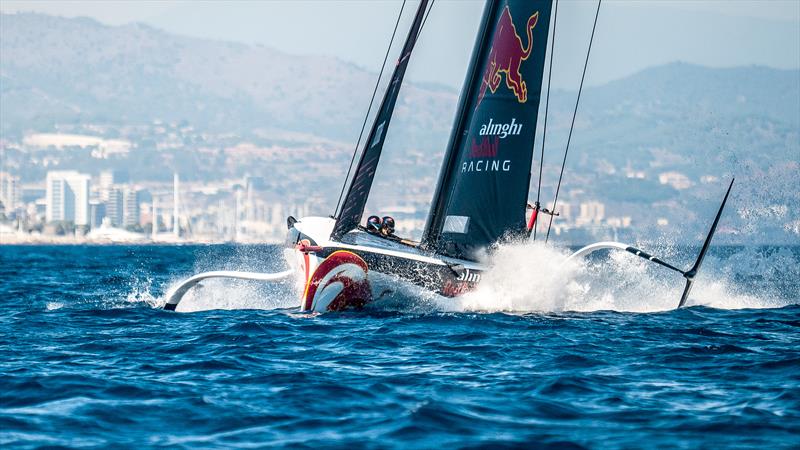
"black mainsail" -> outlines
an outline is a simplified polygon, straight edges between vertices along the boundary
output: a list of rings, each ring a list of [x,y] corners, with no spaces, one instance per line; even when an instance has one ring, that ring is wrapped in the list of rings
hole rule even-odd
[[[337,220],[330,238],[337,240],[350,231],[356,228],[361,220],[381,155],[387,130],[391,119],[410,57],[423,23],[429,0],[422,0],[419,6],[387,89],[365,144],[365,148],[361,154],[355,173],[350,183],[342,205],[336,216]]]
[[[532,158],[550,20],[551,0],[490,0],[486,7],[449,144],[423,238],[425,248],[448,256],[470,259],[476,258],[475,251],[488,246],[505,237],[525,234],[525,210],[529,188]]]

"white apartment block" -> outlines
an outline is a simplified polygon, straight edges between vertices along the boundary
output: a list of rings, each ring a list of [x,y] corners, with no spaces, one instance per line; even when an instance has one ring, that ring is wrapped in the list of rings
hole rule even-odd
[[[134,226],[139,224],[140,220],[140,210],[139,191],[132,187],[128,187],[123,190],[122,202],[123,204],[122,224],[125,226]]]
[[[603,203],[594,201],[580,203],[580,211],[579,215],[576,219],[576,225],[580,226],[592,224],[595,225],[601,223],[605,216],[605,206]]]
[[[71,221],[77,226],[90,224],[90,209],[89,204],[91,176],[73,171],[49,171],[46,178],[46,218],[47,222],[58,221]]]
[[[19,178],[5,172],[0,172],[0,201],[4,206],[6,212],[15,210],[20,203],[21,195],[21,190]]]

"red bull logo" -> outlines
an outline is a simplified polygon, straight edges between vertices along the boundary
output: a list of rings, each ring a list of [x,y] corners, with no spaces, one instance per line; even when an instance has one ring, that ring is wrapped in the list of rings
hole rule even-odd
[[[479,142],[473,137],[468,158],[462,162],[462,173],[485,172],[510,172],[512,163],[510,159],[502,160],[497,159],[500,142],[500,137],[491,138],[484,136]]]
[[[487,137],[483,137],[481,141],[477,142],[475,138],[473,138],[469,155],[469,158],[496,158],[498,149],[500,138],[496,137],[491,140]]]
[[[503,74],[505,74],[505,84],[512,92],[520,103],[525,103],[527,99],[527,87],[520,71],[521,64],[530,56],[533,45],[532,29],[536,26],[539,15],[538,11],[532,14],[529,18],[526,25],[527,41],[527,47],[523,47],[521,38],[514,25],[508,5],[506,5],[496,26],[489,57],[482,81],[477,104],[479,105],[483,98],[487,88],[494,94],[501,84]]]

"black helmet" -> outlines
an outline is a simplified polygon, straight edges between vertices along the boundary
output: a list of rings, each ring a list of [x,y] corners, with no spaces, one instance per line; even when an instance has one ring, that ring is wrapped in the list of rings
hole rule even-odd
[[[366,224],[366,228],[368,232],[372,233],[376,233],[380,232],[382,224],[381,219],[377,216],[372,216],[368,217]]]
[[[382,220],[382,228],[386,234],[393,234],[395,230],[395,220],[390,216],[384,216]]]

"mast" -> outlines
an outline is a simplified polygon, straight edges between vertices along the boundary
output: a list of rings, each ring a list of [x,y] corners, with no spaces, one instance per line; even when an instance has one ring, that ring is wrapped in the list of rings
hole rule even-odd
[[[428,5],[428,0],[422,0],[418,8],[388,87],[365,143],[365,147],[360,156],[355,173],[349,186],[341,207],[336,216],[336,223],[330,238],[339,239],[348,232],[356,228],[361,220],[382,151],[387,129],[391,119],[406,69],[414,46],[418,37]]]
[[[487,247],[502,239],[525,235],[526,229],[525,216],[536,128],[552,2],[548,0],[491,0],[486,7],[440,176],[423,237],[425,248],[447,256],[474,259],[476,251]]]

